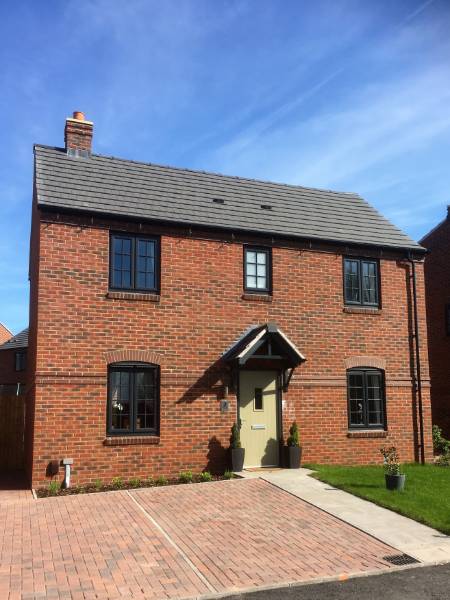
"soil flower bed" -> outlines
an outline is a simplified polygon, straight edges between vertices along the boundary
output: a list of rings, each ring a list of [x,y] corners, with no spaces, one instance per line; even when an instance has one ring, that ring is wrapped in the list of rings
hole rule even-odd
[[[161,476],[155,478],[151,477],[141,479],[137,478],[124,479],[119,477],[114,478],[108,483],[104,483],[99,480],[85,485],[75,485],[63,490],[60,481],[52,480],[47,487],[41,487],[35,490],[37,498],[44,498],[84,494],[133,489],[141,488],[158,487],[170,485],[183,485],[193,483],[203,483],[231,479],[235,476],[231,471],[227,471],[222,475],[212,475],[208,472],[203,472],[199,474],[194,474],[190,471],[180,472],[179,477],[173,478],[168,478]]]

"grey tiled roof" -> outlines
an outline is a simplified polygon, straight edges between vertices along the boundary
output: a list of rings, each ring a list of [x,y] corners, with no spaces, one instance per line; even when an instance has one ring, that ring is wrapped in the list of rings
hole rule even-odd
[[[7,341],[0,345],[0,350],[4,350],[18,348],[24,348],[28,347],[28,337],[29,329],[27,328],[22,331],[16,335],[12,337]]]
[[[397,248],[421,250],[421,246],[392,224],[357,194],[315,189],[189,170],[95,155],[88,158],[69,157],[64,150],[39,145],[35,147],[37,197],[39,206],[168,222],[222,228],[313,240],[321,240]],[[261,205],[268,205],[272,209],[264,209]]]

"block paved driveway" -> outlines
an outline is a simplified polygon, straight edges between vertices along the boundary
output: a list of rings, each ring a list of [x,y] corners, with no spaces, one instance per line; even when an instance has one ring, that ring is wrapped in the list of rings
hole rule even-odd
[[[396,550],[261,479],[253,479],[92,494],[37,500],[21,497],[0,500],[0,596],[1,600],[50,598],[85,599],[146,598],[186,598],[264,586],[361,572],[376,571],[393,567],[382,557],[398,554]]]

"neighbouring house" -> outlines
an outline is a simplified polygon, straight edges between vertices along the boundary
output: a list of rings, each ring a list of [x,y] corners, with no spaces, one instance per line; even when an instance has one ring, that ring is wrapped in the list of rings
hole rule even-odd
[[[36,144],[30,266],[31,279],[27,429],[28,472],[33,486],[44,485],[49,461],[73,460],[73,481],[81,483],[121,476],[173,475],[183,469],[220,471],[227,467],[230,427],[240,419],[246,466],[279,465],[283,442],[294,419],[298,422],[305,461],[352,464],[380,462],[380,445],[397,445],[403,461],[430,460],[432,452],[423,267],[425,249],[390,223],[358,195],[241,178],[97,155],[91,152],[93,126],[81,112],[66,120],[64,149]]]
[[[27,359],[28,337],[28,328],[14,336],[11,334],[8,340],[0,344],[0,393],[11,394],[19,394],[24,392],[27,379]]]
[[[7,341],[9,339],[13,336],[12,332],[2,323],[0,321],[0,345]]]
[[[429,358],[431,386],[431,400],[433,423],[440,426],[446,436],[450,438],[450,284],[450,207],[448,207],[446,218],[426,235],[420,242],[430,251],[425,262],[426,301],[428,332]]]

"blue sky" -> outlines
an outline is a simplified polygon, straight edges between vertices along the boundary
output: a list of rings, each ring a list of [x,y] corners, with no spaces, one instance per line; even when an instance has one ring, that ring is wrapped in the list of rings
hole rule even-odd
[[[24,1],[1,4],[0,106],[2,116],[0,152],[0,320],[16,332],[28,324],[28,252],[32,185],[33,143],[63,146],[64,119],[74,110],[82,110],[94,124],[94,151],[102,154],[318,187],[358,192],[416,240],[444,217],[450,196],[450,0],[359,1],[285,0],[75,0]]]

